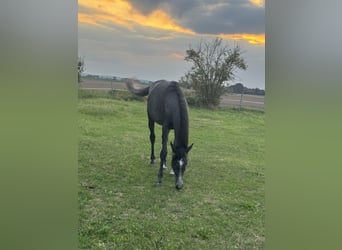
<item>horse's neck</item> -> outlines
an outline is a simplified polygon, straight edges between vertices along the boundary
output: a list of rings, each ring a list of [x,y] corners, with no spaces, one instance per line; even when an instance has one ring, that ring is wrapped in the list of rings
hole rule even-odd
[[[182,116],[180,120],[179,118],[178,124],[174,127],[175,137],[174,143],[176,147],[187,147],[188,143],[188,122],[187,117],[184,117],[182,120]]]
[[[188,143],[188,129],[189,131],[188,125],[189,127],[188,120],[188,110],[186,101],[178,85],[177,84],[175,90],[177,94],[179,111],[180,112],[177,112],[178,116],[174,118],[175,141],[175,146],[178,147],[187,147]]]

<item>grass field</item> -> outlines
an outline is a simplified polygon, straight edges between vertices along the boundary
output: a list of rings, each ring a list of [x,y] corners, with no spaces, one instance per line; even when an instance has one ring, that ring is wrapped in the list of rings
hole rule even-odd
[[[78,103],[79,153],[79,249],[263,249],[265,241],[264,217],[265,211],[264,191],[265,173],[265,113],[256,111],[222,110],[214,111],[190,108],[190,142],[195,144],[190,154],[188,165],[184,178],[184,189],[176,191],[174,178],[165,173],[161,189],[156,186],[158,168],[149,166],[150,147],[146,113],[146,103],[142,101],[123,101],[106,98],[80,98]],[[161,149],[161,127],[156,125],[156,157]],[[170,171],[170,152],[168,158],[168,171]],[[173,139],[173,132],[170,132],[169,142]]]

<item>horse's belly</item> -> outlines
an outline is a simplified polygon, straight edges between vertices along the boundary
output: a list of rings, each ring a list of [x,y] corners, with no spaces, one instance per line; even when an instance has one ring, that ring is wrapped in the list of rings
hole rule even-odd
[[[161,120],[155,120],[156,123],[162,126],[166,125],[165,124],[165,121]],[[170,122],[168,123],[166,123],[167,128],[170,129],[174,129],[174,127],[172,123]]]

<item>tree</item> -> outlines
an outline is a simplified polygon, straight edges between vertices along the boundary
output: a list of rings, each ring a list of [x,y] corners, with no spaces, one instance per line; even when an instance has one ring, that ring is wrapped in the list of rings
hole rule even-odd
[[[234,93],[242,94],[244,92],[244,88],[245,88],[242,83],[238,83],[234,85],[233,90]]]
[[[242,53],[240,47],[236,45],[232,50],[226,45],[222,44],[223,39],[217,38],[209,42],[205,41],[201,41],[196,49],[191,47],[186,52],[185,60],[192,63],[193,65],[190,71],[186,73],[184,77],[194,89],[198,100],[200,104],[210,107],[214,107],[219,104],[221,95],[224,93],[224,82],[234,80],[236,70],[238,69],[247,70],[247,65],[241,55]]]
[[[84,59],[82,57],[78,57],[78,61],[77,65],[78,71],[78,82],[82,81],[81,80],[81,73],[85,72],[84,71],[85,66],[84,65]]]

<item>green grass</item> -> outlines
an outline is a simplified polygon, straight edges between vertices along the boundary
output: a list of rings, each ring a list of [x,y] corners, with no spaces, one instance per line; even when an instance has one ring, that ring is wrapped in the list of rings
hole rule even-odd
[[[265,239],[264,217],[265,211],[264,193],[265,171],[265,114],[261,112],[231,109],[214,111],[190,108],[190,143],[194,142],[194,146],[189,155],[189,162],[184,178],[184,188],[180,191],[176,191],[174,177],[164,174],[163,185],[160,189],[156,186],[158,167],[151,168],[149,164],[150,146],[145,102],[133,101],[129,102],[103,98],[81,98],[78,103],[79,149],[79,248],[84,249],[264,249]],[[161,147],[161,129],[159,124],[156,128],[156,157]],[[168,171],[170,170],[170,152],[168,158]],[[173,139],[173,132],[170,132],[169,142]]]

